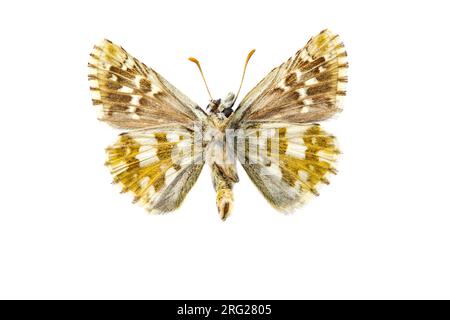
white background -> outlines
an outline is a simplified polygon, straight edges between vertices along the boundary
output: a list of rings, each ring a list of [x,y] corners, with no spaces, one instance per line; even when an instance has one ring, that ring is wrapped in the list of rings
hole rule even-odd
[[[0,298],[261,298],[274,299],[289,298],[450,298],[449,136],[449,11],[444,1],[367,2],[351,1],[126,1],[26,1],[2,2],[0,10],[1,165],[0,186]],[[220,221],[215,205],[215,196],[207,166],[179,211],[162,216],[149,215],[111,184],[108,171],[104,166],[104,147],[114,141],[119,132],[97,121],[88,90],[87,61],[93,45],[105,37],[125,47],[129,52],[165,76],[182,91],[204,107],[208,98],[196,68],[186,57],[195,56],[201,61],[213,94],[218,97],[237,89],[244,58],[252,47],[257,50],[249,66],[243,93],[252,88],[267,72],[301,48],[309,38],[326,27],[341,35],[349,55],[349,85],[342,115],[323,126],[338,137],[342,153],[337,174],[316,199],[293,215],[281,215],[269,206],[240,168],[241,182],[235,186],[235,210],[227,222]]]

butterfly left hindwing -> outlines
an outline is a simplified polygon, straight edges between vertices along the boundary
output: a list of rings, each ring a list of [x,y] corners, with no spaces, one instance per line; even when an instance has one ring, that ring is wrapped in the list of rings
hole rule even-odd
[[[134,197],[134,202],[138,202],[151,212],[171,212],[179,206],[197,179],[203,167],[203,156],[201,150],[196,150],[195,145],[200,142],[195,140],[194,133],[181,127],[170,127],[162,128],[138,130],[120,135],[118,141],[107,149],[107,159],[106,164],[114,178],[114,182],[119,184],[122,188],[122,192],[130,192]]]

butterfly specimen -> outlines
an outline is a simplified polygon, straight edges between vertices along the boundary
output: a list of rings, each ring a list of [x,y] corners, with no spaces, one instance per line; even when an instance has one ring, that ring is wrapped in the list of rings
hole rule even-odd
[[[237,108],[233,108],[242,85],[248,62],[254,51],[250,52],[246,60],[239,89],[236,94],[230,93],[223,99],[212,98],[199,62],[194,58],[189,58],[199,69],[211,99],[205,110],[178,90],[158,73],[127,53],[123,48],[105,40],[95,46],[90,56],[89,67],[89,78],[94,105],[99,109],[99,119],[126,131],[119,135],[115,143],[106,149],[107,156],[106,165],[123,192],[134,194],[134,201],[141,204],[152,213],[163,213],[172,211],[179,207],[198,178],[205,161],[210,165],[219,216],[224,220],[230,215],[233,204],[233,185],[239,181],[235,163],[240,162],[252,181],[272,206],[281,211],[291,211],[304,203],[313,195],[318,195],[317,187],[321,184],[328,184],[328,175],[337,173],[334,164],[339,153],[334,137],[323,130],[317,122],[328,119],[341,110],[342,98],[345,94],[347,61],[344,46],[337,35],[328,30],[324,30],[314,37],[292,57],[271,71],[242,100]]]

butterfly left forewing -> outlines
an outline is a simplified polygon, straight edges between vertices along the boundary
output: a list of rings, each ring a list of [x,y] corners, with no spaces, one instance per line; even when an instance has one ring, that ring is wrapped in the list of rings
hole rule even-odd
[[[89,67],[89,78],[93,104],[99,109],[99,119],[117,127],[128,129],[141,128],[172,123],[177,124],[191,124],[205,118],[204,114],[198,106],[155,71],[144,64],[129,54],[121,47],[108,40],[104,40],[95,46],[90,56]]]

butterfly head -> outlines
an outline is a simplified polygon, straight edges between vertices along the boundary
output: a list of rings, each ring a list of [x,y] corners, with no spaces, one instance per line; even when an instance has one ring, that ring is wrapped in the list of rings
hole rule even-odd
[[[233,110],[233,105],[235,100],[235,96],[233,92],[229,92],[226,97],[222,99],[211,99],[206,109],[210,114],[214,114],[223,119],[228,117],[232,114]]]
[[[251,57],[254,53],[256,49],[254,49],[249,52],[246,59],[242,76],[239,88],[236,95],[232,92],[228,93],[226,97],[222,99],[213,99],[201,67],[199,62],[196,58],[190,57],[189,60],[197,65],[203,80],[206,88],[210,97],[210,101],[207,107],[207,111],[209,111],[209,114],[217,116],[220,119],[224,119],[229,117],[233,112],[233,106],[241,90],[247,66],[248,63]]]

